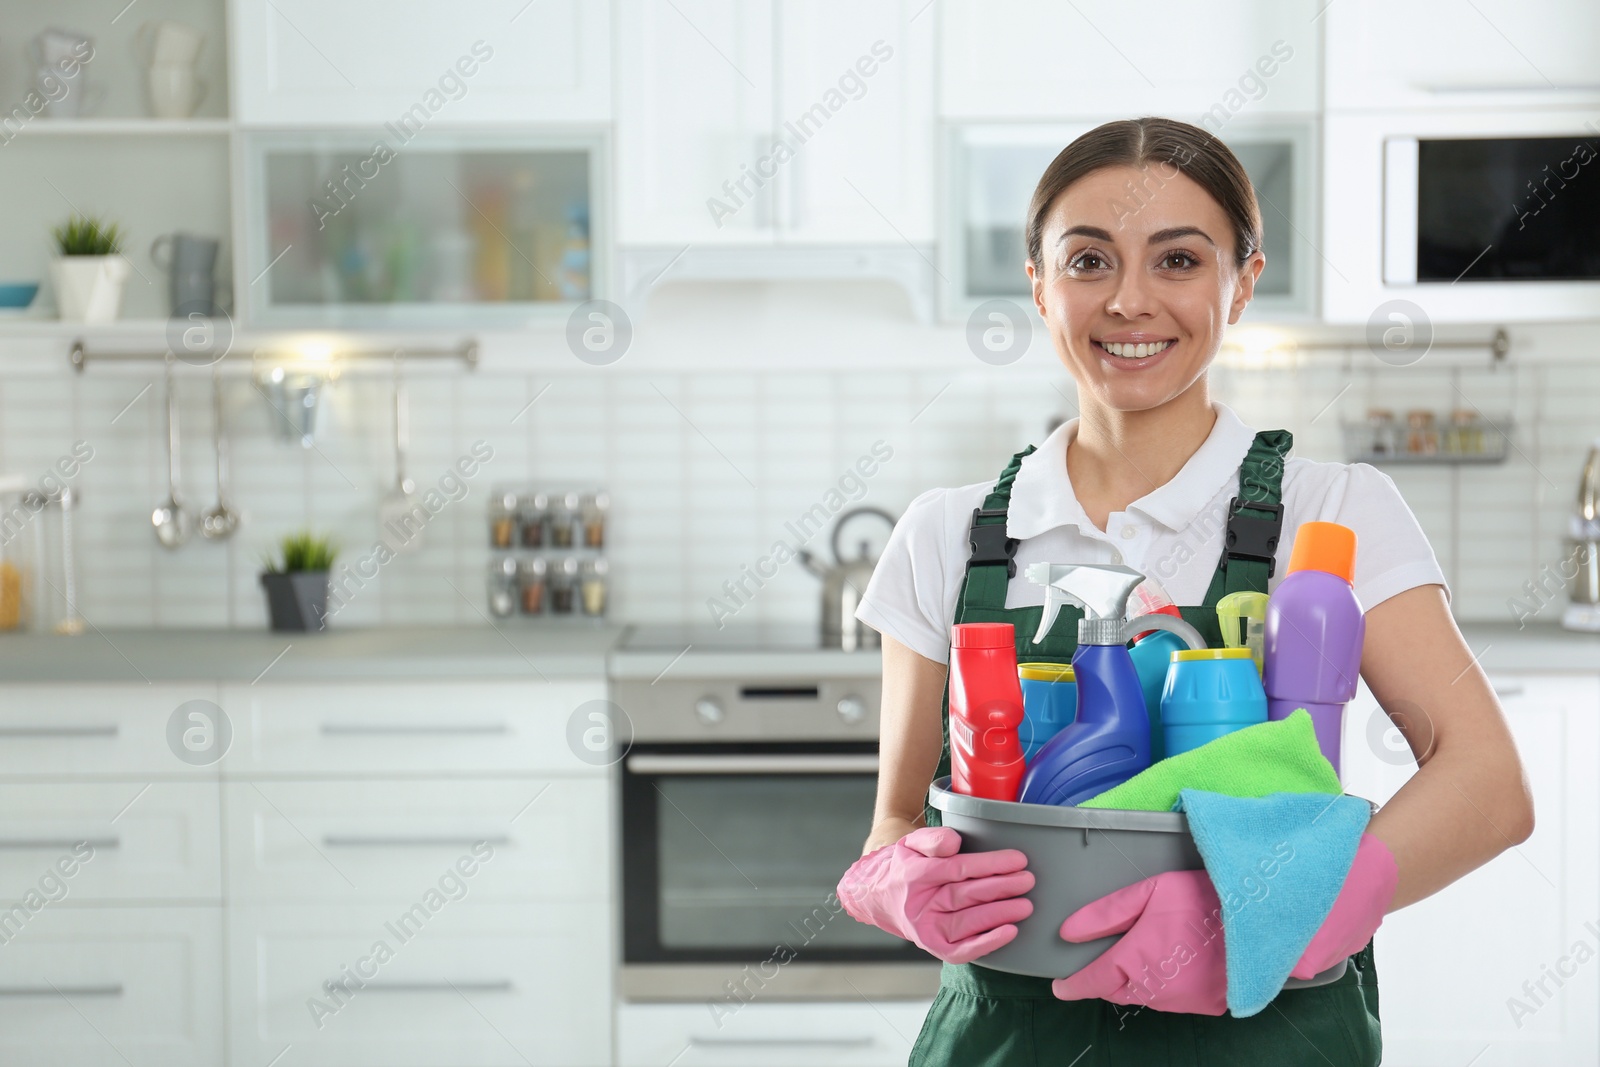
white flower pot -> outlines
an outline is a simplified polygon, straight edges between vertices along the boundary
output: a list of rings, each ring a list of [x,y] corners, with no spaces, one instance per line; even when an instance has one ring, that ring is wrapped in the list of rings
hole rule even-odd
[[[60,320],[91,323],[114,321],[118,316],[125,284],[130,272],[130,263],[120,255],[102,256],[62,256],[51,261],[50,270]]]

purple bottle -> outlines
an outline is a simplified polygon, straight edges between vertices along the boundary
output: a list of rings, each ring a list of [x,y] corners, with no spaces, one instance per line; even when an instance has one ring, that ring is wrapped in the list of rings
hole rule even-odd
[[[1298,528],[1286,576],[1268,600],[1265,617],[1263,683],[1268,697],[1268,720],[1282,720],[1299,707],[1311,714],[1320,748],[1337,773],[1340,769],[1341,740],[1344,706],[1354,697],[1358,684],[1365,625],[1363,611],[1351,587],[1357,539],[1352,529],[1331,522],[1306,522]]]

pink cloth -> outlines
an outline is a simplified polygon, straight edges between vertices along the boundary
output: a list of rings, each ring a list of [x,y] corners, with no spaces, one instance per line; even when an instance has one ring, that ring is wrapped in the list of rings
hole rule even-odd
[[[1227,980],[1220,900],[1205,870],[1166,872],[1123,888],[1079,909],[1066,919],[1059,934],[1067,941],[1082,942],[1117,934],[1123,935],[1101,955],[1073,975],[1053,981],[1053,994],[1061,1000],[1102,999],[1113,1003],[1148,1006],[1155,1010],[1220,1016],[1225,1013]]]
[[[1291,978],[1309,978],[1331,967],[1364,947],[1378,928],[1395,893],[1398,877],[1397,864],[1388,847],[1371,833],[1363,833],[1354,860],[1332,908],[1291,973]]]
[[[960,854],[961,835],[946,827],[924,827],[859,859],[846,871],[837,888],[838,898],[852,917],[912,942],[943,961],[956,964],[970,962],[1010,942],[1017,935],[1016,923],[1032,913],[1032,903],[1022,896],[1033,888],[1034,876],[1025,869],[1027,857],[1017,849]]]

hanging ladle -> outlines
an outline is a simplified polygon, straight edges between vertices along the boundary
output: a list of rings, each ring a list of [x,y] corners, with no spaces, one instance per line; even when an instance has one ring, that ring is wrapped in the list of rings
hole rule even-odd
[[[228,506],[229,454],[223,415],[223,403],[218,366],[212,365],[212,394],[214,434],[216,462],[217,502],[201,514],[201,532],[208,540],[224,540],[234,533],[240,522],[239,514]]]
[[[165,376],[167,439],[169,466],[169,492],[166,500],[152,511],[152,523],[158,540],[164,548],[175,549],[185,542],[190,532],[190,519],[182,506],[179,491],[179,438],[172,373],[173,356],[169,353],[167,357]]]

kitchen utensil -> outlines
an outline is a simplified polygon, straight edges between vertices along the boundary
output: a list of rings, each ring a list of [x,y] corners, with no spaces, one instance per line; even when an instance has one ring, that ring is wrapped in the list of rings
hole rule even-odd
[[[41,32],[29,42],[28,52],[34,67],[34,86],[44,101],[41,114],[49,118],[70,118],[92,113],[104,98],[104,85],[91,85],[86,74],[86,66],[94,56],[93,39],[77,31],[52,28]]]
[[[146,83],[151,113],[159,119],[184,119],[192,116],[207,92],[207,83],[197,77],[193,68],[186,65],[164,63],[151,66],[146,72]]]
[[[201,532],[208,540],[223,540],[231,536],[239,525],[241,516],[228,505],[229,460],[228,445],[224,423],[223,404],[219,372],[214,364],[212,370],[212,388],[214,439],[216,462],[217,502],[201,514]]]
[[[166,417],[169,469],[169,492],[166,500],[154,509],[151,520],[159,542],[167,549],[176,549],[187,540],[190,530],[190,519],[182,504],[179,489],[179,436],[172,371],[172,357],[169,353],[166,366]]]
[[[144,66],[171,65],[193,66],[206,39],[201,31],[184,24],[168,20],[145,22],[136,32],[134,38],[135,51]]]
[[[169,274],[169,301],[171,313],[180,316],[194,311],[207,316],[213,314],[215,291],[214,272],[220,244],[218,239],[177,232],[156,237],[149,252],[152,262]]]
[[[1600,630],[1600,437],[1591,443],[1580,477],[1576,511],[1570,520],[1567,546],[1569,565],[1573,570],[1568,586],[1570,602],[1562,617],[1562,625],[1569,629],[1592,632]]]
[[[74,61],[85,62],[93,55],[93,39],[78,31],[59,28],[47,28],[35,36],[29,43],[29,53],[37,66],[54,66],[61,63]]]
[[[409,413],[406,389],[397,357],[393,388],[393,402],[395,437],[395,484],[380,502],[379,513],[380,535],[391,550],[397,553],[414,551],[420,548],[425,526],[418,519],[418,513],[428,514],[417,506],[415,495],[415,483],[406,472],[406,462],[409,443]]]
[[[860,507],[841,515],[834,525],[831,548],[835,562],[829,566],[821,563],[803,548],[798,554],[803,566],[823,580],[821,619],[821,642],[823,648],[838,648],[848,651],[881,647],[881,639],[878,633],[855,618],[855,611],[871,577],[878,556],[869,552],[869,541],[860,539],[857,557],[846,562],[840,547],[841,535],[847,523],[860,515],[881,518],[892,532],[896,519],[888,512],[876,507]]]
[[[21,311],[29,307],[35,298],[40,287],[38,282],[0,283],[0,310],[13,311]]]

